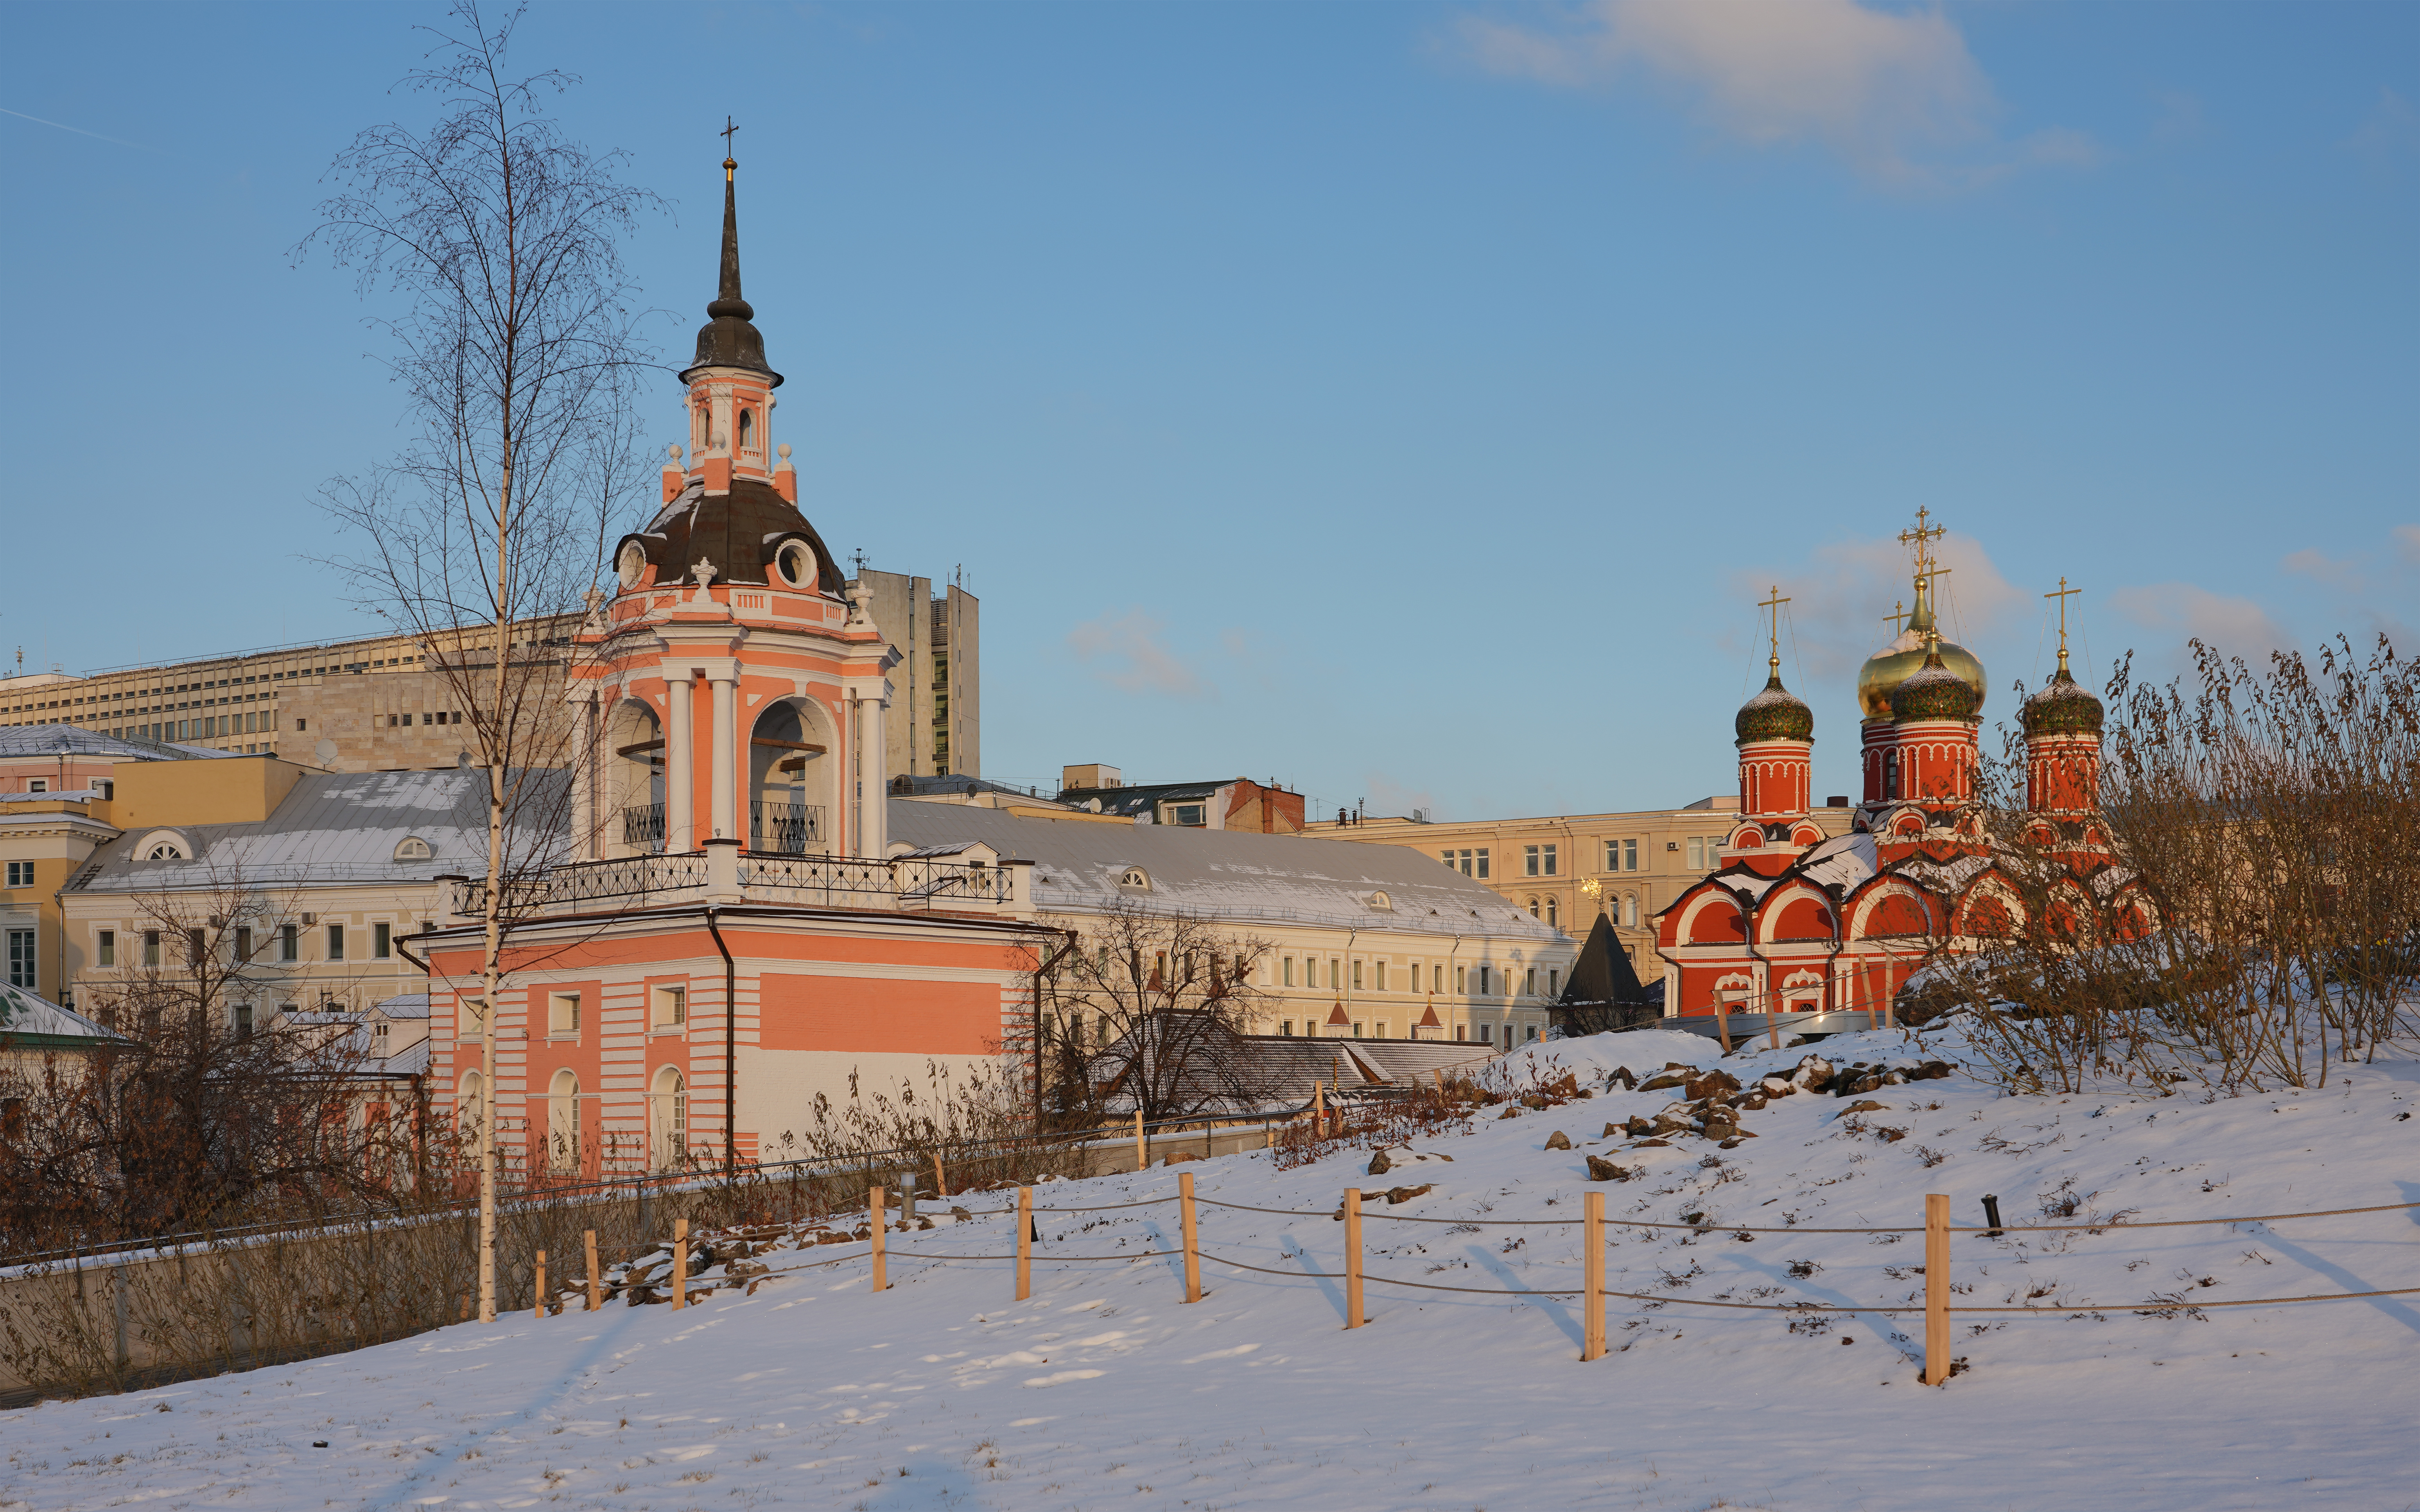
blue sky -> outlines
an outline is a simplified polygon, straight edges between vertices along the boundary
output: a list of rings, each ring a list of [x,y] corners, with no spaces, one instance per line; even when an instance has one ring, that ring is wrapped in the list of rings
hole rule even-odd
[[[2337,634],[2420,639],[2420,8],[2399,5],[1857,5],[1849,0],[1606,0],[1586,5],[535,6],[517,56],[582,75],[561,117],[678,208],[629,246],[666,354],[678,358],[711,295],[721,119],[738,118],[746,287],[785,385],[778,436],[797,447],[803,506],[839,553],[941,579],[960,565],[985,606],[985,772],[1043,782],[1065,762],[1108,761],[1140,780],[1249,773],[1341,803],[1469,817],[1681,803],[1731,787],[1730,713],[1761,680],[1765,586],[1790,593],[1784,675],[1816,708],[1818,792],[1854,792],[1854,673],[1905,585],[1896,534],[1923,504],[1947,524],[1953,626],[1991,671],[1990,716],[2051,664],[2041,594],[2071,578],[2081,667],[2099,678],[2120,651],[2172,671],[2192,633],[2250,656]],[[434,6],[18,6],[1,13],[0,433],[8,453],[0,651],[74,671],[370,629],[315,556],[335,547],[314,489],[392,451],[401,410],[349,281],[288,258],[350,133],[426,108],[391,93]],[[681,439],[670,374],[660,387],[661,440]]]

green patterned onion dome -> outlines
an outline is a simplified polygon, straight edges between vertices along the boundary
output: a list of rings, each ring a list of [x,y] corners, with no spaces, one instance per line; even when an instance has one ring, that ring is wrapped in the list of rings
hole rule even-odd
[[[1979,690],[1947,668],[1937,650],[1928,656],[1921,668],[1893,689],[1889,698],[1893,722],[1974,718],[1982,701]]]
[[[2025,701],[2022,713],[2022,724],[2027,736],[2082,733],[2099,735],[2103,729],[2104,709],[2100,700],[2077,683],[2063,665],[2051,682]]]
[[[1812,741],[1813,716],[1808,705],[1783,687],[1776,671],[1771,673],[1766,687],[1741,707],[1735,718],[1735,733],[1739,745],[1770,740]]]

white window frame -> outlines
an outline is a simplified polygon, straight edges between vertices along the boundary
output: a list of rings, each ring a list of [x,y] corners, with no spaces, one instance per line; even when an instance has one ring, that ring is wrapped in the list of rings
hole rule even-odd
[[[686,984],[659,984],[650,988],[650,1025],[653,1031],[662,1033],[678,1033],[686,1029]]]
[[[548,1039],[552,1040],[567,1040],[576,1041],[581,1036],[581,994],[577,992],[550,992],[548,995]]]

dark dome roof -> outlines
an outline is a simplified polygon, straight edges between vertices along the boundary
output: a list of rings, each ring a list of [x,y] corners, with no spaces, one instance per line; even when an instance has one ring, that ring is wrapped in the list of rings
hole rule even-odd
[[[1937,650],[1929,655],[1920,669],[1897,686],[1889,696],[1893,722],[1974,718],[1982,700],[1978,689],[1947,667]]]
[[[615,548],[617,561],[624,544],[637,542],[657,569],[656,581],[660,585],[685,579],[701,556],[715,564],[717,584],[767,584],[777,549],[787,539],[803,539],[813,546],[818,564],[818,587],[838,597],[846,582],[819,535],[793,503],[768,484],[747,478],[735,478],[727,494],[708,494],[694,481],[659,514],[645,531],[625,537]]]
[[[1812,741],[1813,717],[1809,705],[1784,688],[1776,671],[1771,673],[1764,688],[1740,707],[1734,721],[1737,744],[1772,740]]]
[[[2081,733],[2100,734],[2103,727],[2104,708],[2100,700],[2076,682],[2063,665],[2049,684],[2025,701],[2021,715],[2024,731],[2028,735]]]

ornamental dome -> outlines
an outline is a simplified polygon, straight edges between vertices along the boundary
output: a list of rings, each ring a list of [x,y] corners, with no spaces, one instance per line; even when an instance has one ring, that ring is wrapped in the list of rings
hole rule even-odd
[[[1938,634],[1929,581],[1917,580],[1916,605],[1903,632],[1868,660],[1860,670],[1856,690],[1865,719],[1893,718],[1893,691],[1918,671],[1928,660],[1928,640]],[[1973,692],[1976,712],[1982,706],[1986,690],[1985,671],[1978,658],[1963,647],[1943,639],[1932,643],[1945,669],[1968,684]]]
[[[2088,733],[2098,737],[2103,729],[2104,708],[2100,700],[2074,681],[2069,670],[2062,664],[2051,682],[2025,701],[2020,717],[2026,736]]]
[[[1978,687],[1949,669],[1937,649],[1925,657],[1919,669],[1891,690],[1888,704],[1891,718],[1896,723],[1928,720],[1972,720],[1980,705],[1982,697]]]
[[[1743,746],[1753,742],[1774,740],[1812,741],[1813,716],[1808,705],[1783,687],[1776,669],[1771,672],[1765,687],[1739,708],[1735,720],[1736,743]]]

